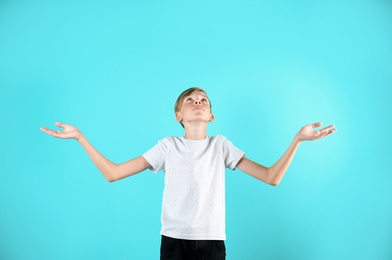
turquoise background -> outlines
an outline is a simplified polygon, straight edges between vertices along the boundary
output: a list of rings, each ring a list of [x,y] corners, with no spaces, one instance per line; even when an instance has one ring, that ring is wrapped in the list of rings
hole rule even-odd
[[[207,89],[217,121],[209,125],[208,135],[223,134],[252,159],[266,166],[273,164],[283,153],[300,127],[317,121],[338,126],[337,133],[321,141],[303,143],[281,184],[277,187],[268,186],[239,171],[227,171],[227,259],[297,259],[301,260],[360,259],[392,259],[392,178],[391,174],[392,80],[392,3],[388,1],[219,1],[65,1],[1,1],[0,6],[0,161],[0,259],[158,259],[160,242],[160,214],[163,174],[153,174],[148,171],[115,183],[107,183],[77,142],[52,138],[38,130],[42,126],[54,127],[55,120],[73,124],[80,128],[96,148],[114,162],[120,163],[142,154],[167,135],[183,135],[182,127],[175,121],[173,107],[177,96],[186,88],[197,86]]]

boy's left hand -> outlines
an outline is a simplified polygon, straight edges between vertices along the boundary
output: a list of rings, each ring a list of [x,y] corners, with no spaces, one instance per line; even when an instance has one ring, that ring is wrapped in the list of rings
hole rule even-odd
[[[296,136],[297,137],[299,141],[313,140],[317,140],[318,139],[323,138],[335,132],[336,130],[335,126],[333,125],[328,126],[319,130],[313,130],[313,128],[321,127],[322,123],[318,122],[313,124],[309,124],[305,126],[300,129]]]

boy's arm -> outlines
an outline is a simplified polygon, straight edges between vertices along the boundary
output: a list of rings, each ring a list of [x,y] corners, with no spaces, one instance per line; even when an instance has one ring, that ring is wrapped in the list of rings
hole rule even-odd
[[[313,128],[320,127],[322,123],[316,123],[307,125],[301,128],[288,148],[281,158],[272,166],[268,168],[261,165],[244,157],[238,162],[237,167],[242,171],[262,181],[275,186],[278,185],[286,172],[298,148],[302,141],[309,140],[315,140],[323,138],[331,134],[336,131],[336,128],[332,125],[319,130],[313,131]]]
[[[141,156],[121,164],[115,164],[109,160],[97,151],[80,131],[74,126],[57,122],[56,121],[56,125],[65,129],[61,131],[57,131],[49,129],[45,127],[40,128],[42,131],[50,135],[58,138],[67,139],[76,139],[80,143],[87,153],[93,162],[109,182],[112,182],[135,174],[145,170],[149,168],[151,164]]]

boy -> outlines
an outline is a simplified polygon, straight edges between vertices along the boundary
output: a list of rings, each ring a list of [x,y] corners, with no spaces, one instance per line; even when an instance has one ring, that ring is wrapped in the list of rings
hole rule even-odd
[[[109,182],[115,181],[138,173],[149,168],[154,172],[164,170],[165,187],[163,192],[161,220],[162,224],[161,259],[225,259],[225,189],[224,180],[225,168],[235,169],[236,168],[262,181],[272,185],[278,185],[289,166],[297,149],[302,141],[320,139],[336,131],[333,125],[313,132],[313,128],[321,126],[321,123],[309,124],[300,129],[291,144],[281,158],[272,166],[267,168],[245,157],[245,153],[237,148],[223,136],[206,136],[207,124],[214,121],[214,116],[211,110],[211,104],[205,91],[200,88],[190,88],[181,93],[175,104],[175,117],[185,130],[185,137],[167,137],[141,156],[121,164],[115,164],[103,156],[91,145],[83,134],[74,126],[57,122],[56,125],[65,129],[61,131],[50,130],[44,127],[40,129],[50,135],[60,138],[74,138],[81,144],[94,163]]]

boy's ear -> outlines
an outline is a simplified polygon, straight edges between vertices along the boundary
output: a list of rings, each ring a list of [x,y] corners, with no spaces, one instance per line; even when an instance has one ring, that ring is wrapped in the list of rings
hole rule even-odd
[[[176,112],[175,117],[176,117],[176,121],[181,122],[182,120],[182,118],[180,112]]]
[[[211,113],[209,122],[213,122],[214,120],[214,115]]]

